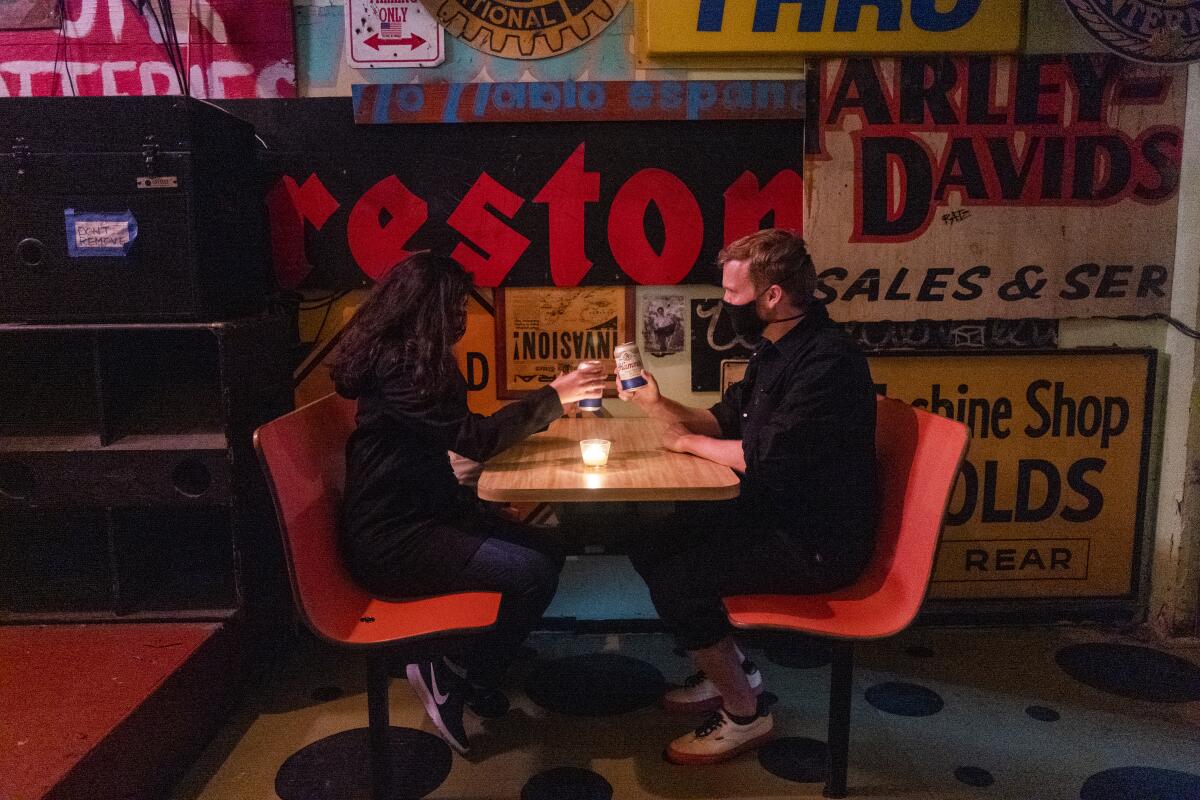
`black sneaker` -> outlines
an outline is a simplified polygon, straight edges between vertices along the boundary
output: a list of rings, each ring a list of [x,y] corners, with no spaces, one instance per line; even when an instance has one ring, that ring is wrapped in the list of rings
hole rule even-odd
[[[463,709],[469,694],[469,686],[438,660],[434,662],[424,662],[407,665],[406,672],[408,680],[423,704],[427,714],[444,739],[459,753],[465,755],[469,749],[469,743],[463,723]]]
[[[469,690],[470,694],[467,703],[467,708],[477,716],[486,719],[492,719],[501,718],[507,715],[510,709],[510,701],[504,692],[496,688],[471,686]]]

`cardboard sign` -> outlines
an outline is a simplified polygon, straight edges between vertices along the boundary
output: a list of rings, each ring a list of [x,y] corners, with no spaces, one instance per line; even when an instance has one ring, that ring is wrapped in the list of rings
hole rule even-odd
[[[390,67],[430,67],[442,63],[445,58],[443,29],[418,0],[346,0],[346,57],[348,65],[355,68]]]
[[[1080,54],[1063,56],[827,60],[811,70],[805,226],[819,272],[819,294],[836,320],[879,320],[1084,317],[1166,312],[1170,306],[1187,74],[1185,70],[1138,66],[1109,55]]]
[[[501,289],[496,291],[496,360],[499,398],[513,398],[545,386],[561,373],[575,368],[582,360],[599,360],[604,364],[608,375],[615,375],[614,349],[620,344],[634,341],[635,321],[635,293],[620,286],[568,289]]]
[[[838,53],[961,52],[1013,52],[1020,47],[1022,0],[960,0],[950,3],[927,0],[895,0],[866,3],[855,0],[806,0],[802,3],[776,0],[645,0],[644,51],[651,58],[694,56],[753,57],[757,56]]]

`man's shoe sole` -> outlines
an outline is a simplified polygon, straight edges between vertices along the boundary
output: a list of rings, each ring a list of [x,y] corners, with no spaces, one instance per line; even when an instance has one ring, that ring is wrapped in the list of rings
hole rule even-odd
[[[664,752],[664,758],[669,762],[676,765],[691,766],[721,763],[732,759],[744,753],[761,747],[776,738],[776,732],[771,730],[732,749],[723,753],[715,754],[696,754],[682,753],[672,750],[669,746]]]
[[[718,695],[704,700],[687,703],[674,702],[667,699],[666,695],[660,698],[659,705],[661,709],[668,713],[679,714],[692,714],[703,713],[718,710],[722,705],[722,697]],[[752,689],[753,694],[757,697],[763,692],[765,683],[761,683]]]
[[[428,717],[433,723],[441,736],[455,751],[464,756],[468,753],[469,747],[459,742],[455,738],[445,727],[442,721],[439,706],[423,680],[419,664],[408,664],[406,668],[406,675],[410,684],[416,692],[424,707]]]

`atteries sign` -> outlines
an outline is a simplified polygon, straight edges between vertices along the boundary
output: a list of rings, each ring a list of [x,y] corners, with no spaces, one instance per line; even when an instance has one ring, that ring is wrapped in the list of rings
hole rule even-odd
[[[1012,52],[1020,47],[1022,0],[878,0],[871,2],[864,0],[646,0],[641,25],[646,55],[651,58],[722,57],[842,53],[961,52]]]

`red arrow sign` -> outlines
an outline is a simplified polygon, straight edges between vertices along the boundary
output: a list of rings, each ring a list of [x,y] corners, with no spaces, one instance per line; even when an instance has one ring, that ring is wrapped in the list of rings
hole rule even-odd
[[[362,42],[367,46],[377,50],[382,50],[384,46],[408,45],[410,49],[414,49],[419,46],[425,43],[425,39],[414,33],[409,36],[404,38],[392,40],[388,39],[381,40],[378,34],[374,34],[366,39]]]

